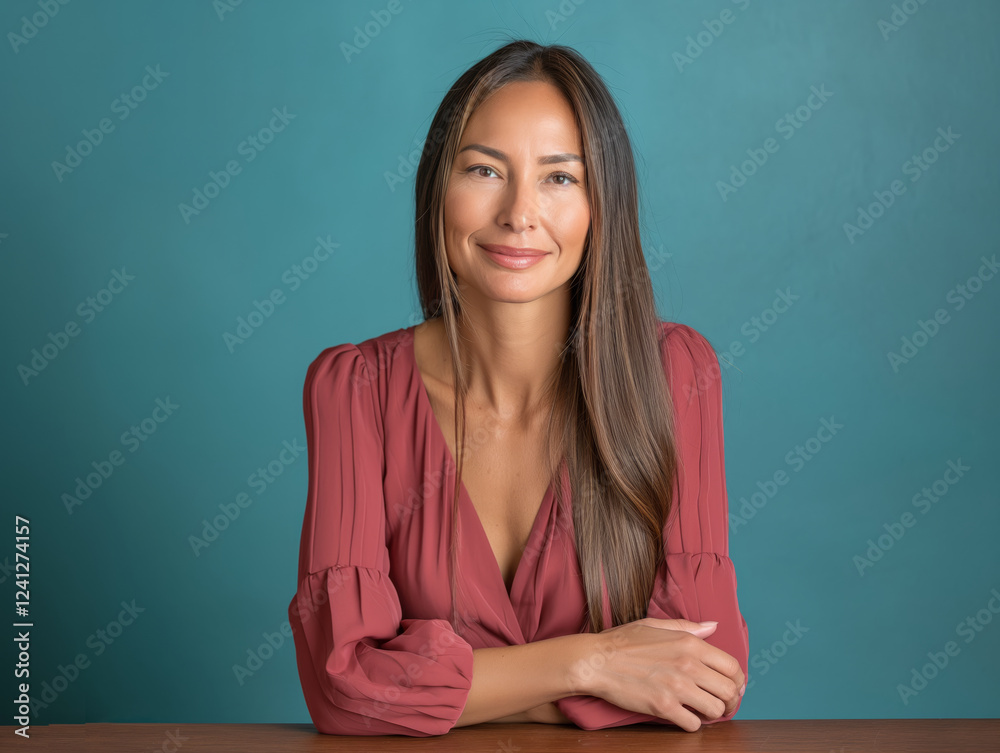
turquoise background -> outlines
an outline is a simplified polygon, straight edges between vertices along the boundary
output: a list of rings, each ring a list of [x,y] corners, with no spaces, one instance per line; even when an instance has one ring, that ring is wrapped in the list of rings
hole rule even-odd
[[[1000,250],[999,4],[987,0],[919,3],[898,29],[879,28],[895,12],[890,2],[490,2],[409,2],[349,61],[341,49],[385,2],[246,2],[221,15],[212,2],[69,2],[23,45],[10,41],[39,4],[7,1],[1,9],[0,260],[2,267],[4,521],[18,513],[31,519],[32,696],[82,653],[90,663],[41,710],[33,722],[308,722],[289,637],[248,677],[233,671],[284,625],[293,591],[308,472],[302,455],[256,494],[249,476],[278,457],[284,442],[305,444],[301,391],[308,363],[326,346],[365,339],[421,321],[413,270],[413,179],[408,170],[444,92],[463,70],[513,36],[574,46],[606,77],[630,129],[641,181],[644,242],[662,317],[696,327],[722,354],[731,546],[751,642],[750,686],[737,719],[995,717],[1000,695],[1000,604],[998,417],[1000,279],[984,280],[958,310],[956,291]],[[125,462],[70,514],[62,497],[117,448]],[[229,349],[223,336],[276,288],[285,298],[249,338]],[[178,208],[232,159],[241,169],[201,212],[185,219]],[[189,540],[243,491],[253,502],[197,555]],[[52,165],[106,117],[114,127],[73,171],[57,176]],[[896,180],[906,188],[868,229],[852,239],[844,228]],[[70,321],[81,328],[38,374],[23,380],[19,369]],[[949,318],[897,369],[887,357],[940,308]],[[178,407],[131,453],[120,437],[168,398]],[[960,650],[905,704],[899,691],[951,640]],[[914,524],[861,573],[856,560],[907,512]],[[767,160],[724,200],[718,186],[771,137]],[[97,315],[77,311],[122,269],[134,278]],[[272,107],[293,117],[259,153],[239,145],[273,118]],[[13,602],[13,529],[6,527],[0,541],[2,600]],[[167,74],[129,113],[115,99],[143,82],[147,66]],[[777,122],[807,103],[813,86],[832,93],[793,131]],[[314,253],[319,238],[340,245],[293,287],[294,266]],[[143,611],[109,643],[97,636],[132,601]],[[788,481],[758,508],[743,503],[780,470]],[[905,164],[927,149],[935,160],[915,183]],[[798,297],[783,314],[767,313],[780,289]],[[936,481],[948,491],[934,504],[913,501]],[[969,469],[953,486],[939,480],[959,458]],[[712,41],[687,63],[678,58],[699,36]],[[959,135],[945,151],[934,149],[939,127]],[[825,418],[843,425],[833,436],[819,430]],[[705,26],[729,11],[717,38]],[[787,622],[808,630],[793,644]]]

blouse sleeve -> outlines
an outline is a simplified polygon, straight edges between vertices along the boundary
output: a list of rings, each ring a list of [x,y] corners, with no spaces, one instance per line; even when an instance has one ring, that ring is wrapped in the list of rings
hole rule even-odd
[[[678,496],[664,532],[666,560],[658,572],[646,616],[664,619],[684,619],[698,622],[710,620],[719,621],[715,632],[704,640],[736,658],[748,679],[749,641],[748,626],[738,607],[736,574],[728,550],[728,501],[725,480],[721,377],[716,354],[704,337],[684,324],[664,324],[668,330],[661,345],[675,412],[675,431],[680,467],[677,480]],[[555,704],[577,726],[590,730],[647,722],[677,726],[669,720],[622,709],[599,697],[579,695],[561,699]],[[742,702],[742,697],[732,713],[703,724],[732,720]]]
[[[325,349],[308,368],[303,395],[308,461],[308,491],[299,553],[297,590],[288,607],[300,680],[310,717],[318,731],[325,734],[430,736],[449,732],[464,709],[473,677],[472,645],[457,635],[445,619],[402,619],[400,600],[390,577],[382,480],[384,460],[382,431],[365,356],[355,344],[345,344]]]

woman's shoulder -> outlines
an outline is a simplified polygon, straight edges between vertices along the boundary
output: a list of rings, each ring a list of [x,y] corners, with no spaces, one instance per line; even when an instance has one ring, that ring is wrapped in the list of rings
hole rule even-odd
[[[377,371],[382,363],[394,360],[413,339],[413,327],[389,331],[358,342],[345,342],[325,347],[311,362],[309,367],[310,371],[331,369],[361,371]]]
[[[691,326],[682,323],[661,321],[660,345],[670,389],[676,400],[686,405],[692,397],[718,386],[720,375],[720,362],[716,351],[706,336]]]
[[[703,361],[708,354],[715,359],[715,350],[706,336],[688,324],[660,320],[660,339],[661,347],[668,357],[672,356],[676,357],[687,356]]]
[[[306,394],[325,395],[340,401],[346,399],[372,402],[378,414],[382,413],[381,407],[388,400],[393,388],[401,388],[402,382],[392,380],[398,363],[405,367],[406,361],[402,359],[411,345],[414,327],[389,331],[358,342],[344,342],[326,347],[312,359],[307,370],[304,387]]]

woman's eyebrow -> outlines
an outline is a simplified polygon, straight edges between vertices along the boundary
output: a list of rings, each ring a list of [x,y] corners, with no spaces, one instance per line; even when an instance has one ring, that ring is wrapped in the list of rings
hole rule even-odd
[[[474,143],[466,146],[459,150],[459,154],[468,150],[475,150],[509,164],[509,158],[505,153],[499,150],[479,144]],[[560,153],[544,156],[539,158],[538,163],[542,165],[547,164],[563,163],[574,161],[583,163],[582,157],[576,154],[570,153]]]

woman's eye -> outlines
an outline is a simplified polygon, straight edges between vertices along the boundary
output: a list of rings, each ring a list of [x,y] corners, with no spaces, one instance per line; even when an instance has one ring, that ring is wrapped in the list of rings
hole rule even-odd
[[[554,173],[551,178],[555,180],[557,185],[564,186],[580,182],[572,175],[565,172]],[[495,175],[493,168],[483,165],[478,165],[468,168],[467,173],[474,174],[480,177],[490,177],[486,175],[481,171],[486,171]],[[565,179],[560,183],[559,179]]]
[[[485,170],[490,172],[494,172],[493,169],[487,166],[480,165],[471,167],[467,172],[473,173],[482,177],[489,177],[487,176],[482,176],[479,172]]]
[[[566,178],[566,182],[557,184],[560,185],[567,185],[578,182],[576,178],[570,174],[563,172],[553,174],[553,178]]]

